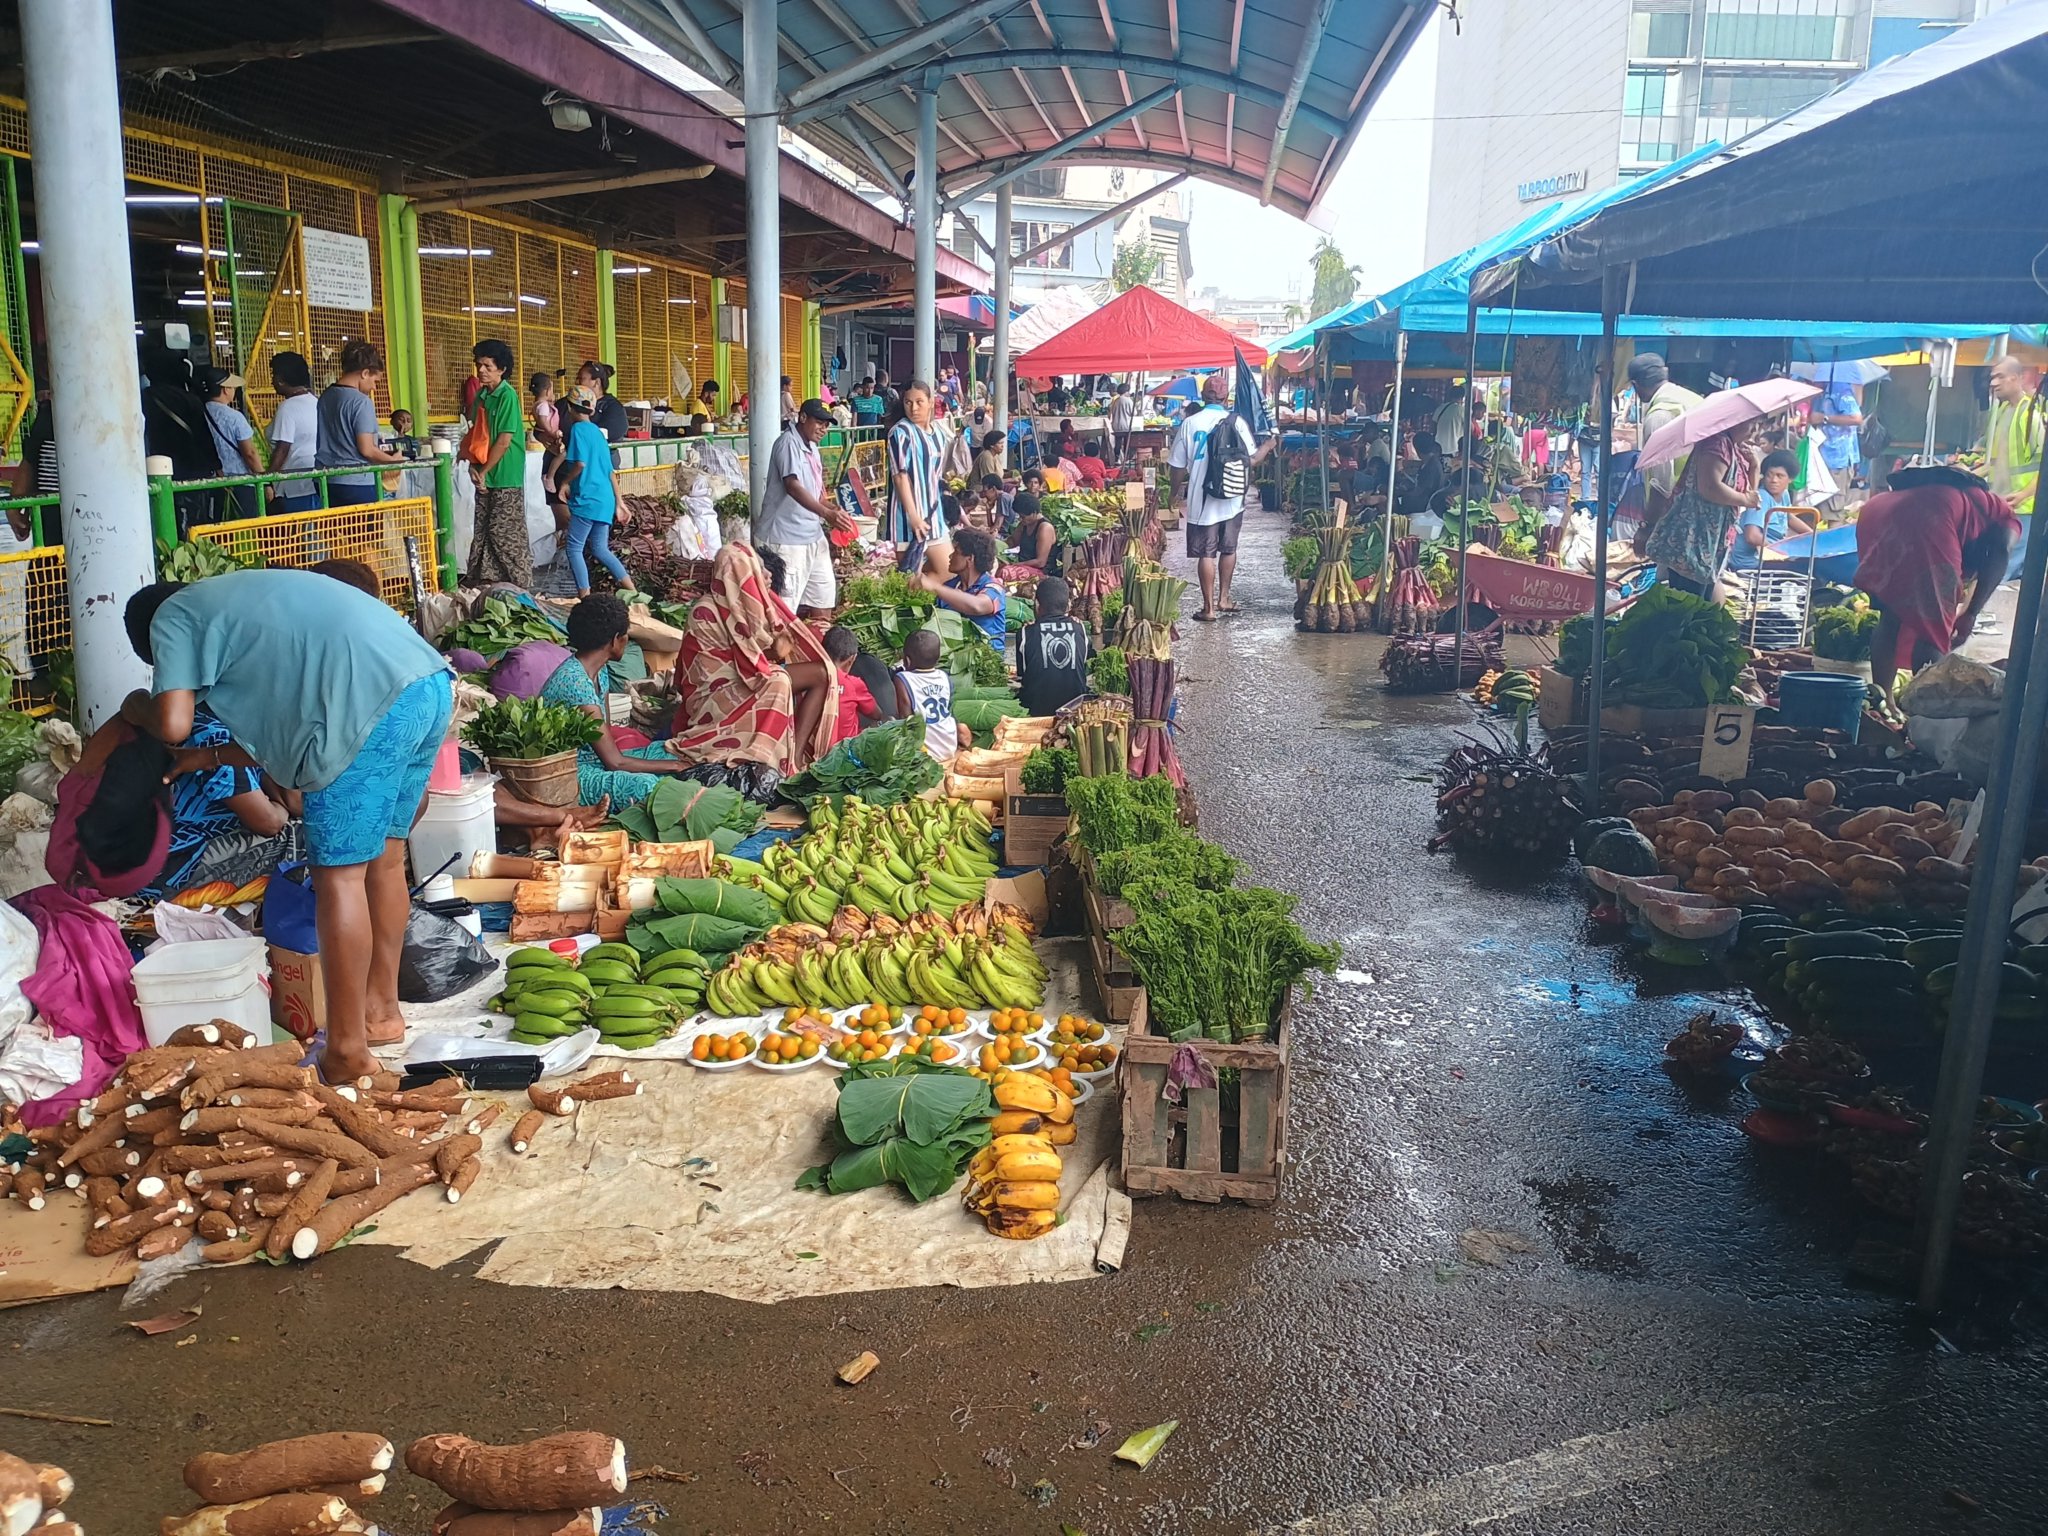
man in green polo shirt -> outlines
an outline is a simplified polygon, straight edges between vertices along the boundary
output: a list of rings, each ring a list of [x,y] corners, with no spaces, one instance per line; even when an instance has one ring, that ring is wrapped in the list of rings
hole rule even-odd
[[[526,451],[524,418],[518,393],[509,381],[515,363],[510,348],[501,340],[487,339],[474,345],[473,362],[479,388],[471,408],[487,422],[491,442],[485,462],[470,465],[476,493],[473,533],[466,573],[472,586],[507,582],[526,590],[532,582],[532,554],[525,512]]]

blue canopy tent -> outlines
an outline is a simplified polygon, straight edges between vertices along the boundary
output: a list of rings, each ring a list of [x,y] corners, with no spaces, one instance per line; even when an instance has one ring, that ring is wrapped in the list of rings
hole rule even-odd
[[[1804,565],[1812,578],[1845,586],[1853,584],[1857,566],[1856,530],[1853,523],[1775,541],[1762,553],[1765,565]]]
[[[1676,177],[1477,275],[1474,293],[1486,303],[1513,291],[1520,306],[1573,312],[1599,306],[1608,358],[1624,307],[1688,316],[1758,315],[1884,323],[2041,324],[2048,310],[2037,264],[2048,243],[2048,208],[2037,195],[2048,175],[2048,137],[2011,128],[2048,115],[2048,0],[2021,0],[1917,51],[1889,60]],[[2048,538],[2028,540],[1969,898],[1949,1028],[1945,1031],[1920,1205],[1921,1307],[1939,1307],[1999,994],[2001,967],[2048,719]],[[1599,784],[1597,719],[1602,647],[1593,647],[1590,783]]]

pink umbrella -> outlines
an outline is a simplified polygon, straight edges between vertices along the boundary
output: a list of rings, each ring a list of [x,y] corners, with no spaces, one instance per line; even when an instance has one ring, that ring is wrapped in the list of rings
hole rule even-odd
[[[1772,378],[1717,392],[1677,419],[1658,428],[1643,446],[1636,464],[1641,470],[1678,459],[1693,446],[1748,421],[1773,414],[1822,392],[1814,383],[1787,378]]]

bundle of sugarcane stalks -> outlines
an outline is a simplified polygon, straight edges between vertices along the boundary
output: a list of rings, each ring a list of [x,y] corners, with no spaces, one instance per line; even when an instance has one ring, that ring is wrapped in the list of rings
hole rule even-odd
[[[1371,627],[1371,607],[1350,570],[1350,546],[1356,530],[1346,524],[1341,507],[1334,525],[1314,530],[1320,550],[1320,560],[1301,620],[1301,628],[1323,633],[1368,631]]]

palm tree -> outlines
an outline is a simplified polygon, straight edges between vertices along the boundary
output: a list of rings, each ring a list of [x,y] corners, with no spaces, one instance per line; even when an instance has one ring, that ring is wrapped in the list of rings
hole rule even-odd
[[[1321,316],[1350,303],[1356,295],[1358,287],[1358,269],[1347,263],[1341,251],[1329,237],[1325,236],[1313,251],[1311,263],[1313,283],[1308,312],[1315,316]]]
[[[1283,323],[1290,331],[1299,327],[1307,316],[1303,306],[1298,302],[1292,302],[1287,305],[1283,311]]]

